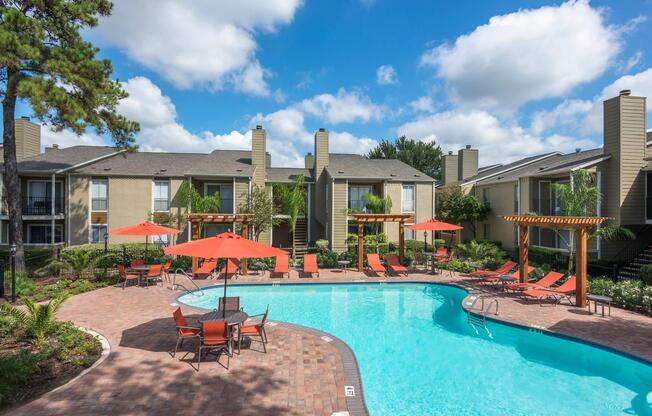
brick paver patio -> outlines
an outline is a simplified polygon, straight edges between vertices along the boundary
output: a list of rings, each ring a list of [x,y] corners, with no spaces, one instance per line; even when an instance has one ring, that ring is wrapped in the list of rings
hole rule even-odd
[[[49,393],[11,412],[16,415],[75,415],[108,414],[153,415],[164,414],[225,415],[326,415],[347,410],[344,389],[345,382],[342,359],[337,349],[314,334],[297,328],[281,325],[269,327],[268,354],[256,351],[256,343],[231,360],[230,371],[208,360],[197,373],[188,362],[194,360],[194,354],[189,354],[185,362],[171,357],[168,352],[174,347],[175,333],[171,314],[175,307],[170,304],[171,291],[168,283],[147,289],[134,287],[125,289],[110,287],[79,295],[68,300],[59,313],[59,317],[100,332],[111,343],[111,353],[106,361],[81,378],[56,391]],[[624,351],[652,362],[652,319],[613,307],[611,317],[589,314],[586,310],[564,305],[542,307],[499,292],[494,289],[480,287],[475,280],[458,275],[435,276],[414,272],[407,278],[371,278],[353,271],[342,273],[323,271],[320,278],[301,279],[293,272],[290,279],[272,279],[281,282],[375,281],[382,280],[413,281],[436,281],[472,286],[482,293],[499,298],[500,312],[497,318],[581,338]],[[237,283],[267,283],[271,280],[268,275],[241,277]],[[197,312],[184,307],[185,313],[197,316]],[[214,284],[219,282],[209,281],[203,284]]]

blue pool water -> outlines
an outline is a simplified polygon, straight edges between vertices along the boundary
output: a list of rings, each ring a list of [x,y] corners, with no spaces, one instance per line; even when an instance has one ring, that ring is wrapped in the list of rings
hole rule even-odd
[[[249,314],[264,312],[266,305],[270,304],[270,319],[290,322],[323,330],[340,338],[352,348],[359,363],[366,402],[371,415],[652,415],[652,367],[627,357],[581,343],[488,321],[493,339],[484,334],[477,335],[469,325],[461,304],[467,292],[452,286],[413,283],[387,284],[338,284],[259,286],[230,286],[228,296],[240,296],[242,305]],[[213,310],[222,288],[209,288],[204,296],[184,295],[180,302]],[[536,313],[539,307],[532,307],[532,313]]]

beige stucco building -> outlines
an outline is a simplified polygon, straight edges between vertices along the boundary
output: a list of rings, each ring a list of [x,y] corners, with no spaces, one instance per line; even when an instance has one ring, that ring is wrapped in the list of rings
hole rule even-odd
[[[299,174],[305,177],[307,201],[307,210],[297,223],[297,245],[303,250],[317,239],[327,239],[334,250],[345,250],[349,224],[349,210],[364,210],[362,199],[366,192],[393,199],[392,212],[411,213],[415,222],[432,218],[434,213],[434,179],[397,160],[371,160],[359,155],[329,153],[329,133],[321,128],[314,136],[314,151],[305,156],[305,166],[300,168],[273,167],[266,146],[266,133],[261,125],[252,130],[252,151],[215,150],[208,154],[139,152],[127,153],[108,147],[95,146],[53,147],[40,154],[40,126],[22,119],[16,122],[26,134],[17,134],[17,141],[21,149],[19,165],[23,206],[24,240],[27,245],[73,245],[103,242],[106,234],[110,243],[143,242],[143,238],[107,234],[109,230],[139,223],[157,215],[174,218],[181,232],[176,241],[188,240],[187,208],[180,203],[179,188],[185,180],[191,183],[202,195],[219,194],[221,202],[220,213],[236,213],[247,202],[254,186],[262,187],[273,193],[273,183],[291,183]],[[283,247],[292,245],[287,221],[282,223],[260,236],[261,241]],[[0,215],[0,243],[9,244],[7,213],[4,207]],[[206,236],[235,228],[235,223],[206,225],[203,231]],[[388,224],[384,230],[392,241],[398,241],[398,229]]]

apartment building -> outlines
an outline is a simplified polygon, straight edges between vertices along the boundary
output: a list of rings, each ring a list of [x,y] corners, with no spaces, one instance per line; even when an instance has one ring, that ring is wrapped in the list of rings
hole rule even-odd
[[[305,177],[307,201],[306,213],[297,223],[297,243],[301,248],[318,239],[328,239],[335,250],[345,250],[348,227],[348,209],[362,209],[362,197],[366,193],[392,197],[393,205],[392,212],[413,214],[415,222],[432,218],[434,213],[434,179],[397,160],[370,160],[359,155],[329,153],[329,133],[321,128],[314,136],[315,149],[305,157],[305,166],[301,168],[271,167],[271,155],[266,151],[266,133],[261,125],[252,130],[252,151],[216,150],[209,153],[169,153],[143,152],[127,153],[111,147],[93,146],[53,147],[40,154],[40,126],[25,119],[17,120],[17,142],[20,150],[18,168],[20,177],[25,243],[29,245],[72,245],[103,242],[106,234],[110,243],[143,242],[141,237],[108,235],[109,230],[141,222],[154,215],[168,215],[179,220],[177,226],[183,231],[176,241],[187,241],[189,237],[188,226],[184,216],[188,210],[180,201],[179,189],[184,181],[189,181],[201,195],[219,194],[221,202],[220,213],[238,213],[238,208],[247,203],[254,185],[273,191],[272,183],[291,183],[299,174]],[[292,243],[287,222],[282,223],[260,236],[262,242],[287,247]],[[0,244],[9,244],[6,203],[0,212]],[[204,225],[203,234],[207,236],[235,228],[235,223]],[[387,223],[384,230],[394,242],[398,240],[398,227]]]
[[[614,218],[609,223],[624,226],[631,229],[637,236],[636,242],[607,242],[596,239],[589,240],[589,252],[592,256],[608,259],[622,254],[624,248],[638,245],[640,250],[652,243],[652,183],[652,133],[646,131],[646,98],[634,96],[627,90],[604,102],[604,142],[602,147],[588,150],[578,149],[569,155],[554,151],[522,159],[506,164],[497,164],[480,169],[476,172],[461,169],[459,165],[470,149],[463,149],[456,155],[450,153],[443,158],[443,185],[457,184],[491,206],[492,211],[487,220],[476,225],[477,238],[498,241],[509,251],[515,251],[518,246],[518,234],[515,226],[502,220],[499,215],[534,212],[543,215],[561,215],[561,203],[553,188],[554,183],[570,183],[572,171],[587,168],[602,195],[592,214]],[[533,229],[530,233],[531,245],[567,251],[567,239],[564,232],[556,233],[551,230]],[[465,237],[470,237],[469,231],[465,229]]]

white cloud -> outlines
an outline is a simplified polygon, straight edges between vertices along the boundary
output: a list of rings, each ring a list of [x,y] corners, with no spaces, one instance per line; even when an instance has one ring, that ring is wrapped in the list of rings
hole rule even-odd
[[[406,123],[398,128],[398,135],[404,135],[411,138],[427,141],[436,140],[444,151],[452,150],[456,151],[468,144],[480,150],[480,160],[483,165],[509,161],[524,157],[553,151],[570,152],[578,147],[585,148],[596,147],[596,143],[589,140],[578,140],[570,137],[558,135],[543,137],[531,133],[517,125],[507,125],[491,114],[485,111],[475,110],[452,110],[423,117],[411,122]]]
[[[44,125],[41,128],[41,144],[45,147],[50,147],[56,144],[57,145],[62,148],[80,145],[97,146],[103,146],[108,144],[101,137],[94,134],[86,133],[79,136],[70,130],[65,130],[58,132],[53,131],[50,126]]]
[[[271,92],[265,80],[267,74],[255,56],[258,47],[255,37],[258,32],[273,32],[280,26],[290,23],[302,0],[271,0],[262,2],[254,0],[227,1],[197,0],[190,2],[179,2],[172,0],[116,0],[112,16],[101,20],[100,25],[93,31],[103,43],[120,48],[133,60],[159,74],[180,88],[206,87],[212,90],[222,89],[226,83],[233,84],[236,90],[267,97]]]
[[[639,51],[636,52],[624,62],[620,65],[619,64],[619,68],[620,72],[625,73],[629,71],[638,65],[641,60],[643,56],[643,52],[639,50]]]
[[[295,107],[306,113],[332,124],[359,122],[368,122],[372,120],[379,120],[383,118],[387,112],[386,107],[372,103],[369,97],[357,91],[348,92],[344,89],[340,89],[336,95],[328,94],[323,94],[317,95],[312,98],[303,100]]]
[[[433,101],[431,97],[423,96],[409,103],[410,108],[415,112],[420,112],[431,113],[435,111]]]
[[[446,80],[451,99],[459,105],[511,110],[526,102],[543,98],[563,96],[576,86],[594,80],[608,68],[620,49],[620,37],[623,31],[605,24],[601,9],[592,8],[586,0],[568,1],[560,6],[548,6],[532,10],[526,9],[510,14],[492,17],[487,24],[478,27],[471,33],[458,37],[453,44],[445,44],[427,51],[421,58],[422,65],[434,67],[438,76]]]
[[[398,75],[394,67],[390,65],[381,65],[376,72],[376,79],[378,84],[383,85],[394,85],[399,84]]]
[[[329,133],[329,143],[330,151],[336,153],[346,153],[367,154],[372,149],[378,145],[377,141],[373,139],[365,137],[361,138],[355,136],[347,132],[337,132],[333,131]]]
[[[582,131],[586,133],[602,132],[603,126],[603,101],[617,96],[621,90],[630,89],[633,96],[647,96],[647,111],[649,114],[652,110],[652,67],[641,72],[631,75],[624,76],[618,79],[603,89],[599,96],[593,100],[593,104],[583,122]]]
[[[117,111],[126,117],[131,120],[137,120],[144,128],[174,122],[176,115],[176,109],[169,97],[164,96],[160,88],[151,82],[148,78],[142,77],[135,77],[121,83],[123,88],[129,93],[129,97],[121,101],[118,106]]]
[[[545,110],[537,111],[532,117],[532,122],[530,128],[531,132],[535,134],[540,134],[553,128],[559,127],[563,125],[567,126],[576,127],[582,115],[586,113],[592,106],[592,102],[589,100],[570,99],[564,101],[551,110]]]

